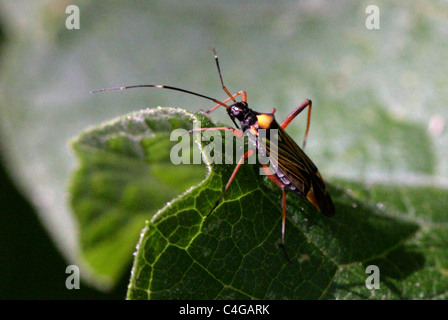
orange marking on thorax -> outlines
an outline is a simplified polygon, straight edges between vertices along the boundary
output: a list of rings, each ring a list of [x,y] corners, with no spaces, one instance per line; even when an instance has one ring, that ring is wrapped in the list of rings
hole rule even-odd
[[[265,129],[269,129],[274,118],[272,115],[264,114],[259,114],[261,115],[257,115],[257,122],[260,128]]]

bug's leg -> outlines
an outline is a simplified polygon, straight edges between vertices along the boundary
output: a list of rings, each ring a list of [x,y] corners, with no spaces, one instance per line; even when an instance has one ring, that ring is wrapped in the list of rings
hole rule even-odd
[[[244,162],[245,159],[253,155],[255,151],[251,150],[247,150],[240,159],[227,183],[225,188],[222,192],[219,198],[209,213],[208,213],[207,217],[210,215],[219,204],[223,197],[236,175],[236,174],[241,166]],[[243,133],[240,131],[234,128],[230,127],[214,127],[212,128],[201,128],[189,130],[187,133],[215,130],[224,131],[230,131],[238,137],[243,137]]]
[[[276,112],[276,108],[272,108],[270,113],[273,114]]]
[[[285,234],[285,230],[286,212],[286,193],[285,186],[283,186],[282,189],[282,237],[281,248],[282,248],[286,258],[289,261],[287,262],[291,262],[291,260],[288,255],[285,248],[285,242],[284,238]]]
[[[230,186],[234,179],[237,173],[244,161],[246,159],[254,154],[254,150],[248,150],[242,155],[235,168],[225,187],[216,203],[215,204],[207,216],[208,217],[215,209],[218,206],[222,199],[225,193]]]
[[[285,185],[280,181],[276,175],[272,174],[271,170],[264,164],[262,164],[262,167],[266,174],[268,178],[272,180],[282,191],[282,231],[281,242],[280,246],[282,249],[288,262],[291,262],[289,256],[286,251],[285,246],[285,238],[284,240],[285,235],[286,213],[286,192]]]
[[[284,130],[290,123],[290,122],[307,107],[309,107],[308,111],[307,124],[307,125],[303,142],[303,146],[302,149],[305,149],[307,137],[308,135],[310,124],[312,105],[312,101],[308,99],[306,99],[302,104],[298,106],[295,110],[288,115],[285,120],[281,123],[281,126]]]
[[[280,189],[282,189],[282,234],[281,243],[282,247],[284,247],[285,239],[284,241],[285,235],[285,230],[286,212],[286,193],[285,186],[284,186]]]
[[[226,131],[230,131],[236,136],[241,138],[242,136],[243,138],[243,133],[240,131],[234,128],[230,127],[213,127],[211,128],[202,128],[192,129],[186,132],[185,134],[189,133],[198,132],[208,131],[213,130]]]
[[[242,96],[242,100],[243,102],[247,102],[247,93],[244,91],[239,91],[239,92],[235,94],[223,101],[222,101],[224,104],[235,98],[240,95]],[[217,105],[210,109],[204,112],[204,113],[208,115],[209,114],[221,106],[222,106],[221,104],[217,104]]]

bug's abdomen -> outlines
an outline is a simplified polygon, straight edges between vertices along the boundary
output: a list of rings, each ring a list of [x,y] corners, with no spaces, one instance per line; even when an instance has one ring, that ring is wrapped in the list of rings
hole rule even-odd
[[[305,195],[307,191],[305,189],[304,191],[304,186],[303,184],[299,185],[295,185],[298,183],[293,183],[283,171],[279,168],[278,169],[276,175],[279,179],[284,185],[287,189],[292,191],[303,197],[305,197]]]
[[[333,203],[331,197],[327,191],[326,185],[320,175],[319,171],[316,172],[315,175],[311,175],[310,178],[309,183],[303,184],[296,180],[292,177],[290,178],[287,173],[285,174],[279,167],[276,174],[275,174],[282,184],[289,190],[293,192],[302,198],[308,201],[315,206],[317,210],[318,210],[327,216],[333,216],[335,211]]]

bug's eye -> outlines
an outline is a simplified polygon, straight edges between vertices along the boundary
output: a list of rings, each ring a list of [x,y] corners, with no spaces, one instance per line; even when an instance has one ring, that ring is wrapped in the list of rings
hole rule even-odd
[[[232,114],[236,116],[238,116],[242,111],[240,108],[236,107],[232,107]]]

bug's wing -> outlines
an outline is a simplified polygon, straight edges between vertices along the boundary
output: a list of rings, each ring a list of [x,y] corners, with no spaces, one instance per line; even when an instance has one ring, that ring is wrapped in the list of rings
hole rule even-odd
[[[268,137],[266,140],[266,151],[270,158],[271,164],[278,167],[278,175],[284,174],[289,181],[296,187],[297,192],[309,201],[320,211],[325,215],[330,216],[334,215],[334,206],[325,184],[317,168],[311,160],[290,136],[278,125],[278,134],[274,137]],[[276,142],[276,146],[270,145]]]

